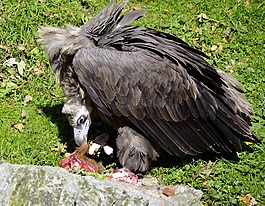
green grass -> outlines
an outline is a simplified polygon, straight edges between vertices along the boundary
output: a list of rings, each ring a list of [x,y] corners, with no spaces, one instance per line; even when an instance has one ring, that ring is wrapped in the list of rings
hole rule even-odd
[[[245,86],[246,96],[253,105],[255,111],[252,130],[263,143],[256,145],[251,145],[239,154],[239,161],[233,161],[220,158],[209,160],[205,158],[197,158],[184,161],[177,166],[170,168],[155,167],[149,172],[165,184],[183,184],[192,186],[205,192],[202,199],[204,205],[247,205],[237,199],[249,193],[255,198],[259,205],[265,205],[265,168],[265,92],[265,60],[264,56],[265,50],[265,5],[264,1],[228,0],[207,1],[197,0],[149,0],[147,1],[131,1],[127,9],[135,6],[149,9],[148,15],[133,24],[157,29],[178,36],[193,46],[207,53],[210,57],[209,61],[216,67],[231,73]],[[107,4],[108,0],[82,0],[78,1],[62,0],[49,1],[25,0],[16,1],[12,0],[1,0],[0,5],[0,122],[0,160],[21,164],[48,165],[57,166],[62,157],[60,149],[55,149],[65,142],[70,149],[72,142],[67,140],[71,131],[65,118],[60,113],[63,99],[60,87],[55,84],[55,79],[41,45],[36,43],[38,28],[43,25],[62,26],[66,24],[81,25],[92,17]],[[17,62],[24,61],[26,66],[19,71],[16,65],[8,67],[5,62],[11,58],[15,58]],[[26,102],[27,95],[33,98]]]

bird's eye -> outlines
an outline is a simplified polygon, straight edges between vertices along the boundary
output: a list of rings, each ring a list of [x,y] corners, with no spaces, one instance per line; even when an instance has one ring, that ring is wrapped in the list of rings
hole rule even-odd
[[[77,121],[77,124],[80,125],[84,123],[87,119],[87,116],[86,118],[83,114]]]

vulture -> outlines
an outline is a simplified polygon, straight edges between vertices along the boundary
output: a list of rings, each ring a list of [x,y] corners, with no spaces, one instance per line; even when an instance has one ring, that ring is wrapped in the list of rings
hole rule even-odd
[[[142,9],[133,11],[120,15],[128,1],[117,3],[113,0],[98,15],[80,27],[68,25],[63,28],[43,27],[39,30],[40,36],[39,42],[45,45],[50,64],[55,73],[56,79],[61,85],[65,98],[65,103],[61,112],[66,115],[73,129],[76,145],[82,145],[87,139],[87,135],[94,116],[100,118],[118,132],[116,141],[117,151],[117,157],[121,165],[133,171],[144,172],[149,168],[151,163],[163,152],[179,158],[197,155],[206,152],[223,155],[232,154],[242,150],[242,141],[258,143],[260,141],[250,132],[252,107],[243,94],[244,90],[243,86],[231,75],[213,67],[204,59],[208,57],[204,53],[193,48],[179,38],[169,34],[140,26],[129,26],[133,21],[141,17],[148,10]]]

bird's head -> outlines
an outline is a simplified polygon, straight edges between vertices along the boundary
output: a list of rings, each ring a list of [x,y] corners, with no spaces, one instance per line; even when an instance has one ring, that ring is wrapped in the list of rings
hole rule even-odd
[[[71,103],[66,103],[63,108],[62,111],[62,113],[66,114],[68,120],[70,124],[73,128],[74,133],[74,137],[75,141],[78,146],[82,145],[85,142],[83,141],[87,141],[87,136],[91,123],[90,112],[88,107],[84,105],[80,105],[79,103],[73,102]]]

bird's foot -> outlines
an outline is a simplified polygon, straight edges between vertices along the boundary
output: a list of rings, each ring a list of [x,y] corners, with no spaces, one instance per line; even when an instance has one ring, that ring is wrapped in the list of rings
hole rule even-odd
[[[94,155],[99,149],[103,148],[104,152],[108,155],[111,155],[113,152],[113,148],[107,145],[103,146],[99,144],[95,143],[92,143],[92,144],[88,151],[89,155]]]

